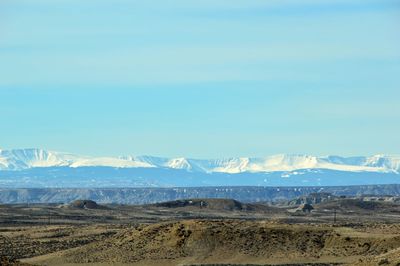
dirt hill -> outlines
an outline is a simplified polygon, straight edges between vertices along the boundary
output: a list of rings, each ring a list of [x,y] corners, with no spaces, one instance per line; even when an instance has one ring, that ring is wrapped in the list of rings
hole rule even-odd
[[[352,264],[351,266],[374,266],[378,265],[387,266],[399,266],[400,264],[400,248],[397,249],[393,250],[392,250],[386,253],[376,256],[369,256],[361,259],[360,258],[358,262]]]
[[[271,212],[278,213],[283,211],[278,208],[276,208],[263,204],[252,203],[252,204],[243,203],[232,199],[184,199],[180,200],[172,201],[157,203],[149,206],[155,206],[155,207],[190,210],[202,210],[225,211],[254,211]]]
[[[332,201],[337,199],[340,198],[330,193],[321,192],[319,193],[311,193],[308,195],[302,196],[291,200],[287,202],[287,205],[292,206],[292,205],[297,206],[304,204],[311,204],[313,205],[321,203],[326,202]]]
[[[189,220],[180,222],[170,222],[151,225],[141,225],[130,229],[126,229],[103,241],[92,243],[82,247],[54,254],[38,260],[34,260],[29,262],[53,264],[66,263],[90,263],[94,264],[103,263],[130,263],[134,265],[183,265],[197,264],[228,263],[236,264],[245,263],[254,264],[302,262],[306,263],[317,262],[321,263],[352,262],[360,258],[368,256],[377,256],[400,247],[400,235],[369,235],[347,229],[328,227],[293,225],[248,221],[219,220],[217,221]]]
[[[400,204],[397,204],[389,202],[365,201],[361,199],[340,199],[338,200],[320,204],[318,206],[319,209],[336,209],[345,211],[366,212],[372,212],[376,213],[383,212],[400,212]]]
[[[4,256],[0,256],[0,265],[3,266],[34,266],[29,264],[23,263],[15,259]]]
[[[68,205],[69,208],[82,209],[107,209],[107,207],[100,205],[98,205],[95,201],[89,200],[76,200],[72,202]]]

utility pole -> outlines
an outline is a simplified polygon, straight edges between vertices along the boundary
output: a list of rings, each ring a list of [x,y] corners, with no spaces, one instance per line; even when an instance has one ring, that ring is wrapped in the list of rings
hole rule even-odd
[[[335,207],[334,212],[334,224],[336,224],[337,216],[337,211]]]

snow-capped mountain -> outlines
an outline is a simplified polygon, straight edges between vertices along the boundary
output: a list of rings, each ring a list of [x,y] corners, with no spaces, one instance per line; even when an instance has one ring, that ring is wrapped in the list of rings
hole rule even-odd
[[[38,149],[19,149],[15,150],[0,150],[0,188],[42,188],[46,187],[59,188],[95,188],[160,187],[190,187],[213,186],[337,186],[383,184],[400,184],[400,156],[377,155],[366,157],[356,157],[293,155],[276,155],[263,158],[231,158],[215,160],[203,160],[183,158],[168,158],[145,156],[100,157],[84,156]]]
[[[16,149],[14,150],[0,150],[0,170],[11,170],[13,171],[31,169],[29,168],[58,167],[62,166],[74,168],[85,167],[94,167],[98,166],[120,168],[156,168],[185,170],[189,172],[210,173],[228,173],[232,174],[249,172],[250,173],[255,173],[285,171],[294,171],[304,169],[324,169],[340,171],[361,172],[365,172],[400,173],[400,156],[379,155],[354,157],[326,156],[321,157],[305,155],[275,155],[262,158],[231,158],[215,160],[204,160],[181,158],[167,158],[147,156],[98,157],[83,156],[67,153],[48,151],[40,149]]]
[[[40,167],[65,166],[68,166],[76,160],[78,160],[78,157],[71,154],[64,153],[64,154],[37,149],[17,149],[13,150],[0,150],[0,170],[20,170],[29,168]]]

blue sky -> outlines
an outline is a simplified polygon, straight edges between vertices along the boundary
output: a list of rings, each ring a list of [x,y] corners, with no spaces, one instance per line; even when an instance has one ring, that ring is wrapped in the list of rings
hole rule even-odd
[[[60,0],[3,0],[0,4],[0,148],[39,147],[49,149],[97,155],[143,154],[197,157],[263,156],[278,153],[294,153],[356,155],[366,155],[378,153],[398,154],[400,149],[400,0],[352,0],[208,1],[148,1]]]

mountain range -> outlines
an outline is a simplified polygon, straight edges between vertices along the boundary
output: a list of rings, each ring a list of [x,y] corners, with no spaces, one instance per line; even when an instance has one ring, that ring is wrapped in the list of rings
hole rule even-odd
[[[211,173],[215,172],[224,173],[263,172],[286,171],[290,171],[302,169],[325,169],[345,171],[391,172],[399,173],[400,169],[400,156],[377,155],[371,156],[346,157],[334,156],[325,156],[321,157],[306,155],[275,155],[262,158],[250,158],[246,157],[206,160],[179,158],[168,158],[148,156],[95,157],[83,156],[67,153],[48,151],[41,149],[17,149],[13,150],[0,150],[0,170],[23,170],[38,167],[52,167],[65,166],[74,168],[83,167],[94,167],[98,166],[120,168],[163,168],[180,169],[194,172]]]
[[[296,185],[354,185],[400,183],[400,156],[386,155],[362,156],[352,157],[330,156],[291,155],[275,155],[262,158],[250,158],[246,157],[219,159],[209,159],[168,158],[149,156],[102,157],[84,156],[61,152],[49,151],[41,149],[15,149],[13,150],[0,150],[0,187],[134,187],[207,186],[214,185],[218,186],[235,185],[279,186]]]

